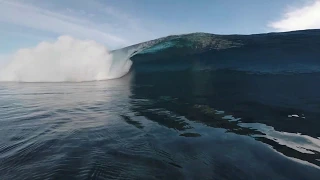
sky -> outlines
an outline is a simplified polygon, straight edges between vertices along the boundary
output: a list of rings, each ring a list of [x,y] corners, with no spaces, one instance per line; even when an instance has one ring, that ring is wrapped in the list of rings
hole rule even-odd
[[[169,35],[196,32],[204,32],[218,34],[250,34],[308,29],[320,29],[320,0],[199,0],[0,0],[0,54],[11,52],[24,47],[36,46],[39,42],[46,41],[53,41],[58,37],[62,35],[68,35],[76,38],[96,41],[104,45],[110,49],[115,49],[141,42]]]

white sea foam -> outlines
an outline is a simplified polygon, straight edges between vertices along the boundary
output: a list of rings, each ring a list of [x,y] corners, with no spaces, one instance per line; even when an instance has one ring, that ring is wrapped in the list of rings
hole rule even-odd
[[[129,54],[123,54],[119,53],[115,56],[109,52],[106,47],[93,41],[78,40],[68,36],[62,36],[57,39],[57,41],[52,43],[48,42],[42,42],[33,48],[21,49],[13,54],[6,60],[2,59],[1,61],[8,61],[7,65],[1,67],[0,72],[0,81],[36,82],[62,82],[67,81],[76,82],[87,81],[104,80],[118,78],[125,75],[129,71],[132,64]]]

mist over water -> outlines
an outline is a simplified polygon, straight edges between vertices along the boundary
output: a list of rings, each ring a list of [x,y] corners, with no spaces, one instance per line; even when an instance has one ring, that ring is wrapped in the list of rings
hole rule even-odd
[[[11,55],[9,59],[7,57],[8,64],[4,66],[0,69],[0,81],[36,82],[75,82],[103,80],[118,78],[126,74],[130,69],[132,63],[127,54],[121,56],[122,59],[116,58],[111,54],[105,46],[94,41],[79,40],[68,36],[61,36],[54,43],[46,42],[42,42],[33,48],[20,49],[20,50]]]

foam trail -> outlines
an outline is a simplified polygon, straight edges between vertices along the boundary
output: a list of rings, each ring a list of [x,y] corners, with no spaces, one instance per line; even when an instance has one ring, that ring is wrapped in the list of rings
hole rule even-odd
[[[115,57],[114,55],[108,51],[106,47],[93,41],[88,41],[78,40],[68,36],[61,36],[55,43],[43,42],[33,48],[26,49],[22,49],[12,55],[7,65],[0,70],[0,81],[36,82],[64,82],[66,81],[73,82],[104,80],[118,78],[128,73],[132,64],[129,54],[122,55],[120,51]]]

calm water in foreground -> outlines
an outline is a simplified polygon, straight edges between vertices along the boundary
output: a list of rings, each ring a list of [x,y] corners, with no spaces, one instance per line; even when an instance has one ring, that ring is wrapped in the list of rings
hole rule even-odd
[[[203,179],[281,179],[285,180],[320,179],[320,134],[319,128],[320,100],[319,89],[313,84],[319,75],[312,75],[313,79],[308,82],[308,74],[298,76],[248,75],[235,72],[195,73],[187,72],[183,73],[169,73],[130,75],[118,80],[77,83],[0,83],[0,180],[40,179]]]

